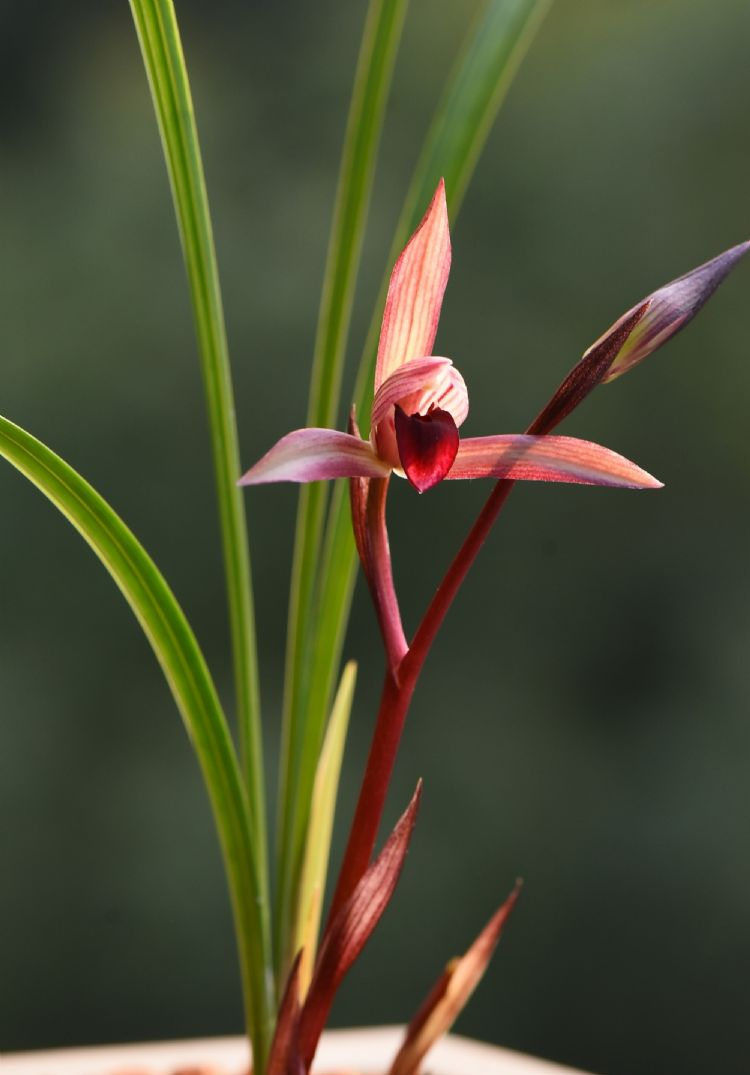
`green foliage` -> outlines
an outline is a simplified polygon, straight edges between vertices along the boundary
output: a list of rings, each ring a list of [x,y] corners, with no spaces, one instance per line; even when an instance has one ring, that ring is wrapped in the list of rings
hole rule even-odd
[[[361,421],[369,414],[378,335],[390,271],[396,256],[428,205],[440,177],[445,175],[449,209],[455,218],[479,155],[518,63],[549,4],[549,0],[490,0],[480,13],[468,36],[429,130],[395,234],[359,370],[354,404]],[[320,563],[311,563],[307,585],[312,588],[317,578],[314,603],[315,615],[308,628],[316,643],[308,648],[308,669],[301,722],[304,727],[319,730],[327,713],[339,663],[355,579],[356,557],[351,532],[346,484],[340,481],[332,499]],[[301,765],[299,797],[309,804],[315,757],[311,752]]]
[[[254,838],[259,850],[264,896],[267,901],[266,832],[264,778],[253,598],[244,504],[236,483],[240,470],[234,399],[220,287],[211,220],[189,82],[172,0],[130,0],[161,136],[186,265],[202,369],[209,422],[221,530],[234,664],[237,711],[243,767],[249,785]]]
[[[245,996],[247,1021],[260,1056],[265,1056],[270,1030],[270,1010],[264,975],[268,946],[267,906],[262,897],[260,850],[254,839],[247,796],[224,713],[201,650],[176,599],[150,557],[116,513],[77,472],[34,437],[6,419],[0,417],[0,454],[44,493],[90,545],[117,584],[140,623],[161,666],[194,747],[213,808],[232,901]]]
[[[367,18],[350,107],[320,309],[310,389],[307,425],[334,426],[339,404],[341,377],[363,238],[385,108],[408,0],[372,0]],[[275,916],[277,977],[282,980],[295,954],[290,948],[291,930],[297,915],[298,887],[306,839],[312,790],[328,707],[328,697],[319,709],[309,704],[310,669],[317,644],[314,605],[322,532],[329,493],[326,483],[314,483],[301,489],[289,606],[287,656],[279,790],[278,861],[278,891]],[[329,671],[335,676],[339,655]]]
[[[246,1023],[254,1049],[256,1075],[263,1075],[272,1030],[274,994],[281,990],[297,938],[307,935],[320,908],[342,752],[354,682],[353,669],[346,670],[336,704],[330,709],[354,578],[354,559],[343,492],[338,488],[333,497],[318,483],[301,493],[290,599],[280,777],[274,960],[272,951],[262,736],[251,573],[244,505],[236,485],[240,470],[232,381],[211,220],[187,70],[172,0],[130,0],[163,146],[187,272],[207,404],[221,531],[234,669],[239,756],[208,668],[187,620],[157,568],[119,517],[76,471],[20,427],[0,418],[0,453],[45,494],[89,543],[119,586],[154,649],[196,751],[213,808],[231,894],[244,990]],[[336,424],[352,308],[381,130],[408,0],[370,0],[351,103],[321,302],[309,397],[308,424],[329,426]],[[471,30],[430,128],[396,232],[388,267],[424,209],[441,174],[446,177],[452,212],[455,216],[502,96],[548,0],[488,0]],[[356,396],[359,413],[365,417],[386,276],[359,374]],[[321,754],[325,724],[330,712],[329,736]]]

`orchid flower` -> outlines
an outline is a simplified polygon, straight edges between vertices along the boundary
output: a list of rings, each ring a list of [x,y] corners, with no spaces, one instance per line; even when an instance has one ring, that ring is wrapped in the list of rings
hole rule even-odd
[[[375,375],[370,439],[332,429],[304,428],[285,435],[239,482],[248,485],[282,481],[305,482],[338,478],[386,478],[392,473],[405,477],[421,493],[445,479],[495,478],[537,480],[651,489],[662,484],[627,459],[599,445],[567,436],[506,434],[460,439],[458,431],[470,411],[465,381],[450,359],[431,354],[452,259],[444,184],[441,179],[426,215],[396,262],[391,276],[380,336]]]

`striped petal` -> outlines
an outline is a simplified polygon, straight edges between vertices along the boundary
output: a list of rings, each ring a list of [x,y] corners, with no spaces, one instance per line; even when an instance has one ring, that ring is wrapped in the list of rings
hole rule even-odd
[[[437,407],[450,413],[456,425],[460,426],[466,418],[469,410],[468,394],[464,379],[449,358],[431,356],[412,360],[398,368],[380,387],[374,399],[371,419],[373,427],[377,427],[386,417],[392,417],[392,408],[397,404],[409,414],[425,414],[432,407]]]
[[[496,478],[501,479],[563,482],[639,489],[661,487],[662,483],[624,457],[595,443],[564,436],[537,436],[518,434],[462,439],[453,467],[447,475],[448,479]]]
[[[608,340],[639,307],[646,307],[645,313],[637,322],[617,352],[602,383],[606,383],[620,376],[662,345],[693,318],[742,257],[750,251],[750,240],[725,251],[716,257],[659,289],[625,314],[587,351],[585,356]]]
[[[447,208],[444,184],[441,180],[425,216],[398,259],[391,276],[381,329],[374,385],[376,392],[387,378],[406,361],[431,355],[450,267],[451,252]]]
[[[333,430],[317,428],[307,428],[295,431],[285,436],[239,480],[239,485],[254,485],[281,481],[308,482],[345,477],[386,477],[392,468],[379,458],[369,443],[353,435]]]
[[[437,408],[450,414],[456,427],[460,426],[468,414],[468,393],[462,377],[448,358],[426,357],[412,360],[399,368],[382,384],[375,397],[372,413],[372,439],[379,456],[390,463],[395,468],[401,468],[401,463],[395,428],[395,409],[398,405],[408,416],[419,414],[424,415],[432,409]]]

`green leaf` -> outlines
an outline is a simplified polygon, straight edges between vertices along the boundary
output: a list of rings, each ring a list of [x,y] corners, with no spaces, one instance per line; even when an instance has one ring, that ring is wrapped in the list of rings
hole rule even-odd
[[[480,155],[513,78],[544,16],[551,5],[551,0],[488,0],[468,34],[427,135],[399,219],[357,377],[354,399],[361,427],[369,414],[380,324],[391,269],[398,255],[428,206],[440,178],[444,178],[451,221],[456,219]]]
[[[342,368],[381,129],[396,54],[408,0],[371,0],[366,20],[348,118],[319,316],[309,398],[308,425],[335,426],[339,403]],[[275,918],[277,981],[284,980],[292,956],[289,931],[296,915],[295,904],[315,770],[328,704],[317,720],[310,720],[306,702],[307,680],[312,648],[313,595],[328,493],[325,483],[314,483],[300,492],[288,620],[287,650],[279,782],[279,817],[277,841],[278,887]],[[300,772],[310,777],[301,785]]]
[[[374,312],[356,382],[355,404],[360,421],[366,424],[370,409],[377,344],[388,282],[393,263],[427,207],[441,176],[445,176],[450,216],[455,219],[480,154],[512,78],[552,0],[489,0],[480,12],[467,38],[427,135],[399,221]],[[349,516],[347,484],[339,482],[331,500],[321,568],[318,577],[315,627],[317,644],[307,683],[305,721],[313,727],[325,719],[341,654],[355,579],[355,553]],[[314,770],[303,767],[299,775],[301,797],[312,782]]]
[[[452,221],[457,216],[480,156],[511,83],[553,0],[489,0],[479,12],[466,38],[432,122],[416,168],[405,203],[394,243],[394,259],[427,207],[440,177],[444,177]]]
[[[251,1029],[256,1057],[266,1056],[270,1033],[270,1012],[265,973],[268,962],[268,909],[264,899],[257,846],[253,843],[248,799],[224,713],[201,650],[178,603],[152,560],[116,513],[80,475],[38,440],[5,418],[0,418],[0,453],[46,495],[87,541],[121,590],[140,623],[163,670],[199,760],[221,842],[234,915],[248,1024]]]
[[[265,901],[268,889],[264,776],[257,663],[251,576],[244,503],[235,482],[241,473],[233,392],[219,280],[208,201],[190,87],[172,0],[129,0],[149,81],[172,191],[188,277],[205,388],[219,512],[232,646],[237,712],[243,768],[249,791],[253,838],[258,849],[260,876]]]
[[[300,878],[297,921],[294,933],[294,951],[303,953],[300,968],[300,991],[303,998],[309,985],[315,958],[326,881],[337,795],[344,749],[356,681],[357,665],[352,660],[345,665],[333,705],[318,763],[313,791],[308,832]]]

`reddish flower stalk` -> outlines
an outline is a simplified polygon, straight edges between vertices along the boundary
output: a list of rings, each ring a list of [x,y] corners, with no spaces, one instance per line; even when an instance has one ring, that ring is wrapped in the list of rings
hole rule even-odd
[[[436,591],[399,667],[397,677],[392,674],[393,664],[387,671],[369,754],[347,845],[329,915],[330,923],[351,894],[368,865],[375,844],[389,785],[409,707],[425,660],[452,603],[507,500],[515,482],[505,479],[498,481]],[[610,340],[608,336],[577,365],[529,428],[529,432],[543,435],[555,428],[603,379],[625,338],[621,327]],[[628,320],[628,330],[638,324],[647,304],[643,304]],[[382,608],[375,599],[382,635],[388,653],[388,630],[382,627]],[[369,562],[364,568],[369,580],[371,568]],[[387,563],[387,576],[392,581],[391,566]],[[362,538],[356,541],[362,558]],[[377,587],[370,581],[371,592],[376,595]],[[384,528],[386,523],[381,515],[378,523]]]
[[[308,1075],[319,1040],[341,982],[364,948],[390,902],[402,871],[415,823],[421,795],[421,780],[406,810],[397,823],[377,858],[366,870],[328,928],[316,962],[313,977],[303,1003],[300,997],[300,967],[302,952],[298,953],[287,981],[280,1007],[269,1059],[268,1075]]]
[[[321,946],[309,992],[300,1015],[299,1040],[301,1054],[307,1071],[312,1062],[320,1035],[323,1030],[336,993],[344,977],[358,957],[390,902],[404,864],[415,822],[421,796],[421,780],[411,800],[374,863],[367,868],[327,929]]]
[[[736,246],[658,290],[626,313],[589,348],[526,431],[531,435],[548,435],[600,384],[613,380],[663,344],[691,320],[735,265],[750,249],[750,241]],[[502,480],[497,483],[436,592],[411,643],[404,665],[414,665],[418,674],[450,606],[505,503],[515,482],[511,480]]]
[[[368,866],[375,845],[389,786],[410,704],[425,660],[449,608],[515,483],[502,479],[497,483],[475,523],[437,590],[403,660],[399,666],[397,680],[389,667],[386,673],[369,753],[348,840],[328,918],[329,925],[351,894]]]
[[[328,917],[325,936],[343,906],[347,903],[369,864],[375,844],[393,769],[403,729],[418,675],[400,675],[398,685],[390,670],[386,670],[377,718],[344,858],[340,870]]]
[[[418,676],[437,633],[468,572],[504,506],[515,483],[513,480],[499,480],[495,486],[433,597],[412,641],[405,663],[414,668],[412,673]],[[650,300],[646,300],[625,316],[590,349],[564,380],[540,413],[527,429],[527,434],[548,435],[604,380],[617,356],[648,310]]]
[[[456,595],[507,500],[516,480],[499,479],[436,591],[394,677],[389,670],[386,675],[362,785],[333,900],[329,922],[350,895],[368,865],[373,850],[409,706],[426,657]],[[546,436],[597,387],[616,377],[663,344],[695,315],[713,291],[750,247],[746,241],[655,292],[625,314],[584,354],[528,429],[529,435]]]
[[[368,870],[407,713],[423,664],[450,606],[517,480],[557,481],[629,488],[656,488],[661,484],[628,460],[597,444],[549,434],[597,386],[625,373],[687,324],[750,246],[742,243],[658,290],[626,313],[587,351],[525,434],[462,438],[458,431],[468,415],[468,393],[463,379],[450,360],[432,353],[451,258],[445,195],[442,181],[422,222],[396,263],[390,282],[377,358],[370,439],[363,440],[352,417],[348,433],[324,429],[298,429],[280,440],[240,481],[250,485],[279,481],[307,482],[349,476],[355,541],[373,599],[388,661],[377,720],[360,794],[323,941],[324,948],[361,883]],[[407,647],[393,581],[385,515],[387,489],[392,472],[406,478],[421,493],[444,480],[490,477],[499,479],[434,596],[411,642]],[[304,1056],[308,1064],[315,1036],[312,1032]]]
[[[397,681],[399,677],[398,669],[409,648],[403,630],[398,602],[393,581],[385,511],[389,479],[369,479],[365,511],[365,529],[367,576],[388,660],[389,670]]]

